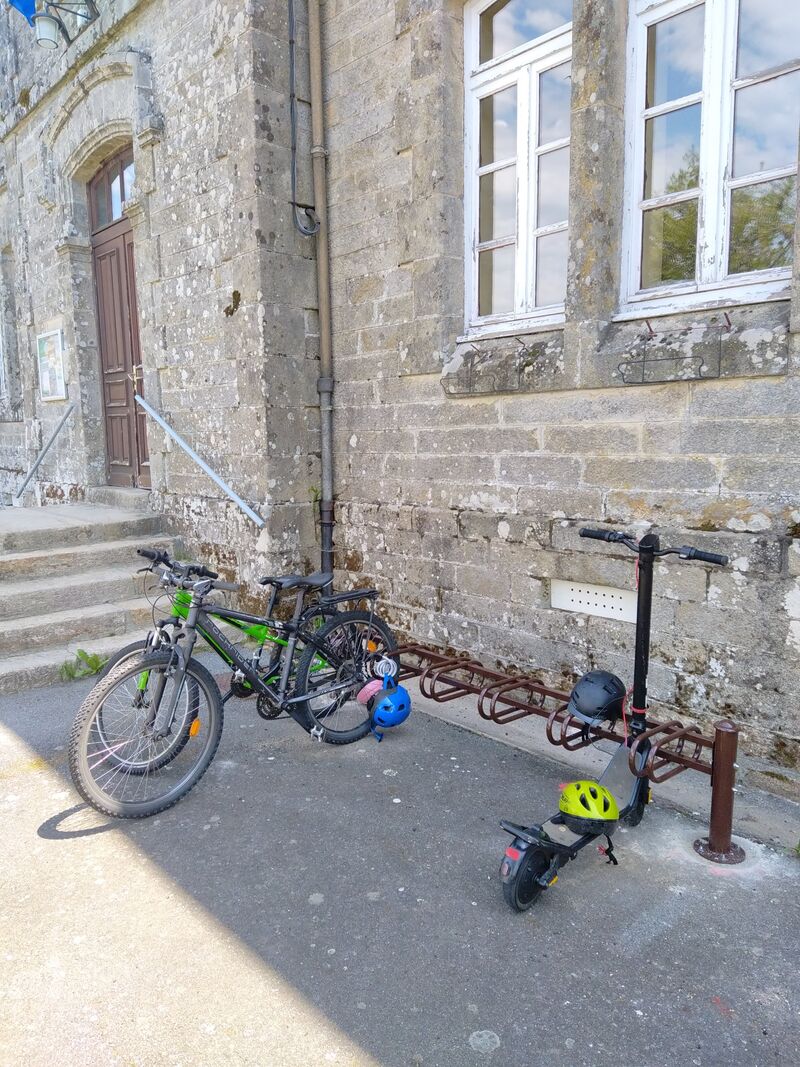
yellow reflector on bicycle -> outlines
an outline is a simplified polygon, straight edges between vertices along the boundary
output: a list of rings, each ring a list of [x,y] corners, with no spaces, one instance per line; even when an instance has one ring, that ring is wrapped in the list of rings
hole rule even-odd
[[[190,727],[189,734],[192,737],[196,737],[200,730],[201,724],[199,718],[195,718]]]
[[[371,639],[368,639],[367,644],[367,648],[370,653],[376,652],[378,648],[377,642]]]

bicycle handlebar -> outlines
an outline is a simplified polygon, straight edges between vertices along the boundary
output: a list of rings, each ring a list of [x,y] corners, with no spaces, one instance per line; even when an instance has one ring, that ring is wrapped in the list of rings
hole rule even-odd
[[[681,559],[696,560],[720,566],[726,566],[729,561],[729,557],[723,554],[709,552],[690,546],[684,546],[675,549],[669,548],[659,550],[653,554],[660,556],[670,554],[678,554]],[[579,532],[580,537],[595,539],[610,543],[621,543],[633,551],[638,551],[636,540],[621,532],[595,529],[591,528],[582,528]]]
[[[165,566],[186,577],[195,576],[199,578],[208,578],[214,580],[219,578],[219,574],[202,564],[190,563],[184,563],[171,559],[165,550],[137,548],[136,553],[156,564]]]
[[[138,555],[157,563],[171,564],[172,562],[165,550],[158,550],[141,548],[137,548],[136,551]]]

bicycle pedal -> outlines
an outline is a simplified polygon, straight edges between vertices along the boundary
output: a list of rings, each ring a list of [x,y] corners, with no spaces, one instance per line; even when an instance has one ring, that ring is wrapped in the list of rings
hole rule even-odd
[[[322,726],[316,725],[310,731],[310,736],[315,740],[321,743],[323,740],[324,734],[324,730]]]

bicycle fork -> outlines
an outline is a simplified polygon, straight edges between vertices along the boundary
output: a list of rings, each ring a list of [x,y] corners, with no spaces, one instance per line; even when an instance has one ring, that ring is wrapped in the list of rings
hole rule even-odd
[[[167,670],[159,673],[149,715],[145,724],[148,729],[152,728],[154,740],[161,740],[171,733],[179,700],[185,686],[187,665],[191,659],[193,650],[197,640],[197,632],[195,626],[199,607],[193,604],[189,611],[185,627],[185,647],[174,644],[171,649],[172,660]],[[174,684],[167,707],[161,716],[161,704],[168,677],[173,677]]]

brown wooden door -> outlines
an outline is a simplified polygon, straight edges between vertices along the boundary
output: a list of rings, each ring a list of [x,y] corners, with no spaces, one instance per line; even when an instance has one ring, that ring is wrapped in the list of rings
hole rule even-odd
[[[146,433],[146,416],[134,401],[135,392],[142,394],[142,378],[132,234],[129,220],[121,216],[121,204],[124,198],[122,183],[131,166],[128,152],[106,165],[90,185],[93,226],[100,224],[92,236],[94,274],[96,293],[102,388],[106,434],[108,483],[117,486],[149,488],[151,483]],[[119,191],[112,196],[112,181],[119,182]],[[106,198],[108,211],[103,210]]]

